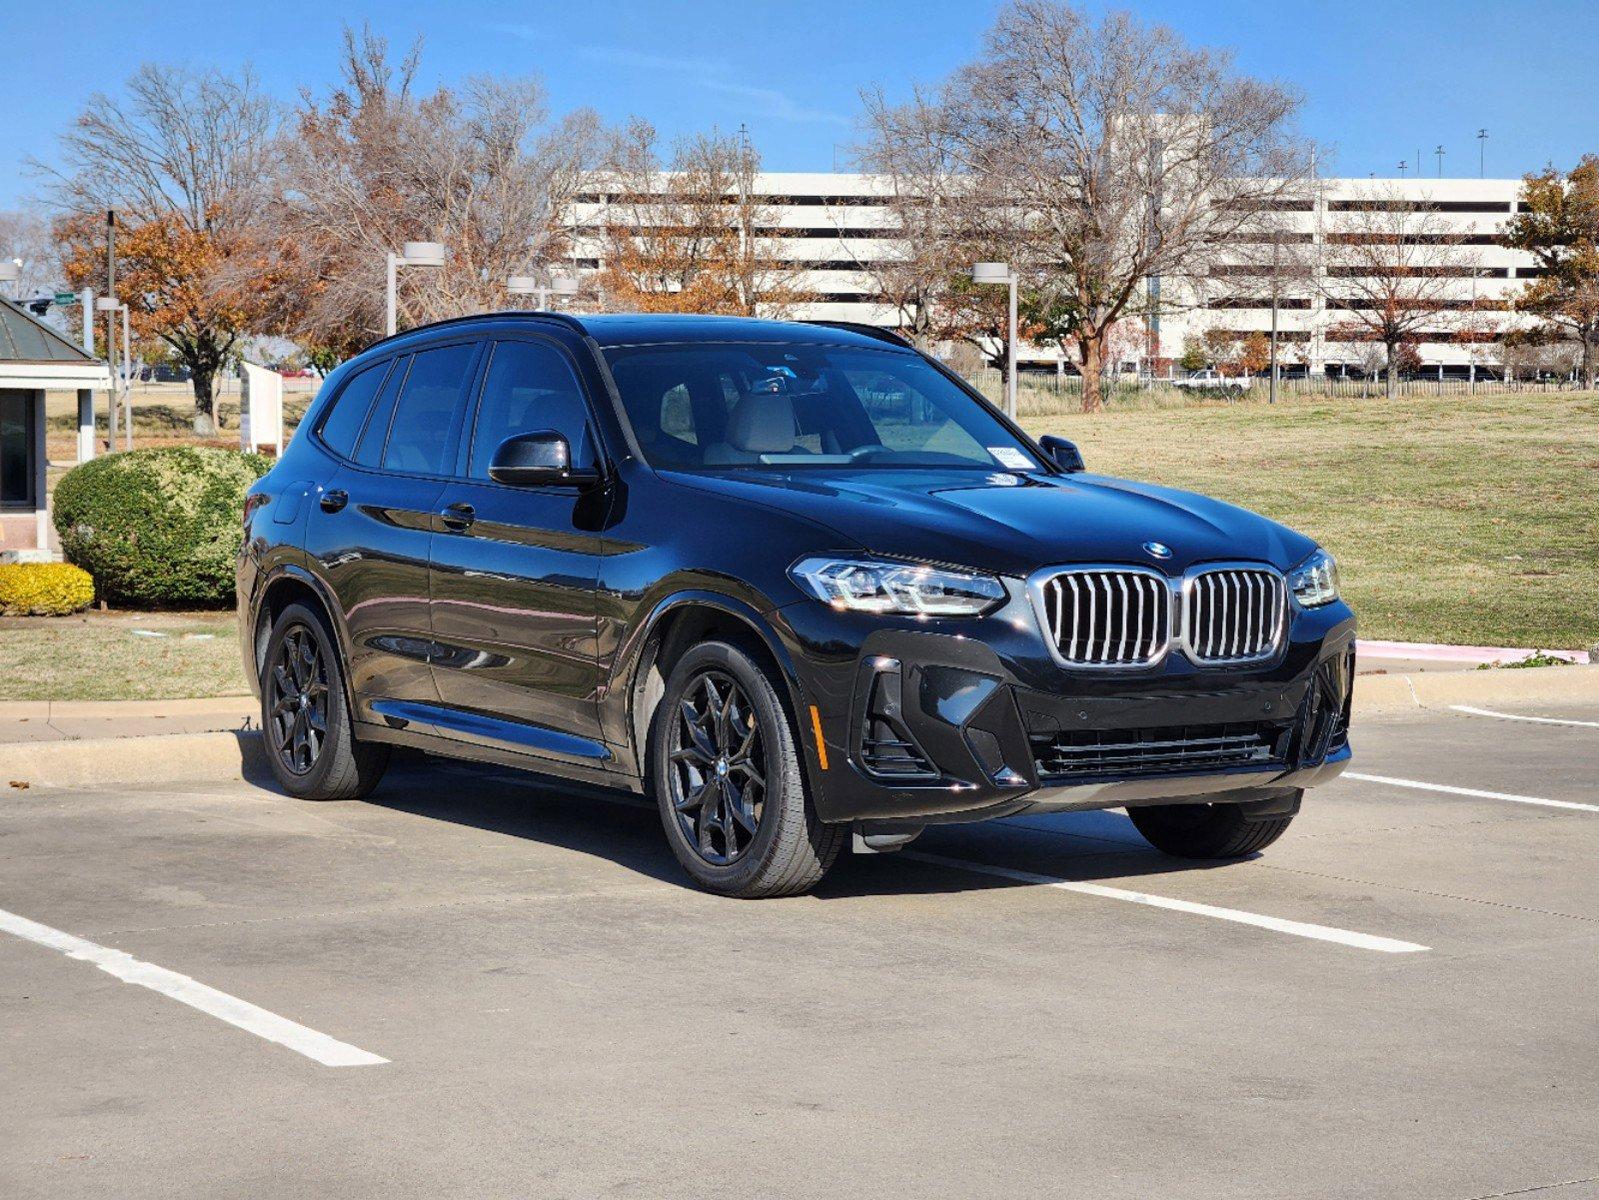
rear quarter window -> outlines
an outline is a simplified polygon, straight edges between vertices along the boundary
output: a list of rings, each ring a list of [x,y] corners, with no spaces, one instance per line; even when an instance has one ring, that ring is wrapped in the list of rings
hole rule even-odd
[[[367,368],[352,376],[334,399],[331,408],[318,427],[318,435],[328,447],[343,457],[351,457],[375,398],[392,363],[385,361]]]

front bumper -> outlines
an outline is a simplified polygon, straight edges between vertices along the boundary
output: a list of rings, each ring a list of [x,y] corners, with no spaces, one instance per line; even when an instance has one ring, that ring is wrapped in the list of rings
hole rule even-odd
[[[1295,614],[1283,652],[1272,662],[1244,668],[1199,668],[1175,651],[1155,669],[1074,673],[1052,660],[1030,615],[1006,609],[986,619],[932,626],[838,612],[810,602],[776,612],[807,703],[816,706],[829,766],[810,765],[817,812],[826,821],[940,823],[1019,813],[1222,800],[1268,807],[1339,775],[1351,757],[1346,733],[1353,671],[1354,617],[1342,602]]]

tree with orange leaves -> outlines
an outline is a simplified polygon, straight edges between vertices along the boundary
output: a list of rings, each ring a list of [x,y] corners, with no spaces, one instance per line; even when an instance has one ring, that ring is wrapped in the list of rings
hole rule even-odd
[[[197,432],[214,432],[214,379],[244,335],[261,331],[272,315],[272,284],[286,251],[271,235],[272,180],[277,171],[279,114],[248,71],[236,75],[146,64],[130,78],[122,96],[94,95],[62,139],[62,168],[53,171],[56,230],[68,279],[74,287],[104,288],[105,212],[115,210],[119,226],[117,291],[129,307],[130,323],[141,337],[164,340],[192,374]]]

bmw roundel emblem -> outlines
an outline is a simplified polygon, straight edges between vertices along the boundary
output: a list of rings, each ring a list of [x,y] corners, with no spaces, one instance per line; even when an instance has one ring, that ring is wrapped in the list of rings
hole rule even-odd
[[[1162,560],[1171,559],[1173,552],[1169,547],[1159,542],[1151,541],[1142,544],[1142,549],[1155,559]]]

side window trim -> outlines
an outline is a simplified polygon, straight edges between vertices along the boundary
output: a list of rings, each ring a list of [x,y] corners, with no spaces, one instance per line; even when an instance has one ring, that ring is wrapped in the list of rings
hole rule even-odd
[[[480,336],[458,336],[415,346],[406,350],[406,377],[400,380],[375,464],[352,463],[359,469],[385,475],[432,480],[447,480],[455,477],[450,470],[452,462],[458,457],[462,427],[484,360],[488,339]],[[383,465],[395,419],[398,414],[411,368],[420,354],[457,345],[470,345],[473,349],[472,361],[464,373],[461,388],[457,395],[443,458],[446,469],[433,473],[401,470]],[[363,430],[363,438],[370,430]]]
[[[463,423],[455,463],[455,478],[482,486],[501,486],[486,478],[477,479],[470,476],[470,457],[483,405],[484,395],[495,353],[501,345],[520,342],[537,344],[555,352],[568,370],[584,408],[587,429],[595,460],[603,472],[609,470],[610,461],[595,413],[595,406],[582,372],[571,353],[558,340],[538,334],[518,331],[502,334],[486,339],[469,405],[469,420]]]
[[[314,428],[315,439],[322,448],[342,461],[353,461],[354,450],[358,447],[389,377],[402,355],[393,355],[352,373],[341,384],[338,391],[326,405]],[[322,436],[323,429],[356,380],[370,371],[382,370],[382,377],[367,404],[367,408],[348,455],[339,451],[330,445]]]

